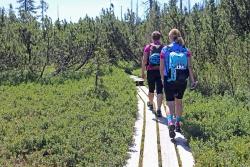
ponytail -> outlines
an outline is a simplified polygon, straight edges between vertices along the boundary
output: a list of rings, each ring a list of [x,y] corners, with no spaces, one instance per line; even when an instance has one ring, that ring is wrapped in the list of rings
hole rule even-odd
[[[183,46],[185,45],[185,43],[182,37],[176,37],[178,38],[174,41],[177,43]]]
[[[169,33],[169,37],[171,35],[173,39],[172,40],[177,43],[183,46],[185,45],[185,43],[183,39],[179,30],[177,29],[172,29]]]

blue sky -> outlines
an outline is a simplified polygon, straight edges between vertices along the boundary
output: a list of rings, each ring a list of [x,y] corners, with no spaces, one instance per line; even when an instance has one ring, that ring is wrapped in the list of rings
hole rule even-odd
[[[131,8],[131,0],[44,0],[49,4],[49,8],[46,15],[50,16],[54,22],[57,18],[58,13],[57,10],[58,8],[60,20],[61,19],[65,19],[69,21],[77,22],[80,17],[85,17],[86,14],[91,17],[99,16],[102,8],[108,8],[110,3],[110,2],[114,4],[115,9],[115,13],[120,19],[121,13],[121,5],[124,14],[128,8]],[[4,7],[8,9],[10,4],[11,2],[14,8],[18,7],[17,0],[0,0],[0,7]],[[139,17],[144,18],[146,6],[142,3],[146,1],[147,0],[138,0],[139,7],[138,11],[139,15]],[[136,6],[137,0],[133,0],[133,8],[134,12],[136,10]],[[168,2],[168,0],[157,0],[162,4]],[[191,0],[192,5],[197,2],[199,2],[202,0]],[[34,0],[37,6],[40,0]],[[184,4],[187,3],[188,0],[183,0]]]

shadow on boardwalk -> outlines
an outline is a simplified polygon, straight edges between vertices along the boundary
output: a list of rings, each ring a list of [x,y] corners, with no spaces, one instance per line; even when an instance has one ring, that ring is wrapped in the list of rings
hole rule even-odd
[[[182,147],[187,151],[191,153],[191,150],[189,146],[188,145],[187,139],[185,139],[185,138],[181,133],[177,132],[176,131],[176,136],[174,140],[173,139],[173,143],[177,146],[181,146]],[[162,117],[160,118],[156,118],[158,119],[154,118],[153,120],[166,126],[167,126],[167,121],[166,117]]]

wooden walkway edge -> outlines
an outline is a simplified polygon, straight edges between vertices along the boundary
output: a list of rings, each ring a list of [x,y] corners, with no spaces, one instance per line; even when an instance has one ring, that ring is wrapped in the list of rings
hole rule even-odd
[[[135,82],[137,86],[138,98],[138,110],[137,119],[135,123],[134,130],[135,128],[134,137],[134,145],[130,148],[128,153],[130,158],[127,160],[126,167],[189,167],[194,167],[194,159],[192,155],[191,150],[188,146],[185,138],[181,133],[176,133],[175,143],[172,142],[169,136],[169,131],[167,126],[166,117],[166,106],[162,105],[162,110],[163,118],[157,118],[153,112],[146,106],[148,99],[147,95],[148,91],[147,87],[143,86],[143,79],[139,78],[135,76],[130,76]],[[154,98],[154,102],[156,105],[156,98]]]

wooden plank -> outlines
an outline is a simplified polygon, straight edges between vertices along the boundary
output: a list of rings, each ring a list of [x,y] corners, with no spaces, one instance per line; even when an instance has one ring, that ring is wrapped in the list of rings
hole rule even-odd
[[[131,79],[138,78],[138,77],[133,75],[129,75],[129,76]]]
[[[140,97],[138,96],[137,95],[138,101],[138,108],[137,119],[134,126],[135,131],[134,132],[134,145],[130,148],[128,149],[130,150],[129,154],[130,158],[127,160],[126,167],[131,167],[138,166],[140,157],[140,150],[142,134],[143,126],[143,121],[144,107],[144,103]]]
[[[144,84],[144,79],[142,78],[140,78],[136,76],[130,75],[130,78],[133,79],[136,84],[136,86],[143,86]]]
[[[143,167],[158,167],[158,156],[157,141],[156,124],[155,120],[155,116],[147,107],[146,113],[146,117],[145,136],[144,144],[143,161]],[[139,93],[141,97],[142,97],[144,101],[147,101],[148,99],[147,95],[141,90],[139,90]],[[143,85],[142,87],[144,87]]]
[[[135,81],[140,82],[144,82],[144,79],[142,78],[140,78],[136,76],[130,75],[130,78],[134,80]]]
[[[182,164],[182,167],[193,167],[195,163],[194,162],[194,158],[191,152],[191,149],[188,147],[187,142],[187,141],[184,136],[180,133],[176,133],[176,137],[175,138],[178,151]]]
[[[135,80],[136,86],[144,86],[144,80],[140,78],[136,79]]]
[[[146,112],[146,117],[145,136],[144,145],[143,160],[142,164],[144,167],[158,166],[158,159],[157,138],[156,125],[155,121],[156,119],[154,114],[147,107]],[[179,167],[178,160],[175,145],[171,141],[169,136],[169,132],[167,127],[166,114],[165,108],[162,105],[162,111],[163,117],[158,119],[159,131],[160,138],[161,154],[162,166],[173,167]],[[134,140],[135,138],[135,145],[131,149],[131,158],[126,162],[128,162],[126,166],[138,166],[139,162],[140,151],[142,131],[143,125],[143,113],[144,103],[139,99],[138,105],[139,111],[138,115],[138,119],[135,124],[135,127],[138,127],[138,132],[136,129]],[[179,133],[176,133],[176,144],[180,158],[182,163],[182,167],[194,167],[194,159],[190,150],[187,144],[184,136]],[[148,93],[148,89],[144,86],[140,86],[138,89],[138,93],[143,99],[143,101],[147,102],[148,98],[146,94]],[[153,103],[157,104],[156,97]]]
[[[162,161],[162,166],[173,167],[171,166],[175,167],[179,166],[178,161],[178,160],[174,144],[172,143],[170,138],[169,135],[169,131],[167,127],[167,123],[166,116],[167,113],[162,104],[161,111],[162,109],[163,118],[160,118],[159,120],[160,140],[161,147]],[[191,149],[188,147],[187,142],[185,138],[182,134],[178,133],[176,133],[176,137],[175,138],[178,151],[182,165],[182,167],[193,167],[195,163],[194,162],[194,158],[191,152]],[[146,92],[147,91],[148,91],[146,87],[141,88]],[[154,99],[155,104],[157,104],[156,95]]]
[[[179,167],[177,155],[175,148],[175,146],[172,142],[170,137],[169,136],[169,131],[167,126],[166,113],[166,112],[163,106],[161,108],[163,117],[158,119],[159,120],[158,124],[159,122],[160,141],[161,148],[162,164],[163,167]]]
[[[136,76],[132,75],[128,76],[135,81],[136,80],[143,79]]]
[[[175,146],[172,142],[170,137],[169,136],[169,131],[167,125],[166,117],[166,113],[165,109],[162,104],[161,110],[162,112],[162,118],[158,118],[159,131],[160,137],[161,152],[162,166],[165,167],[179,167],[178,160],[175,148]],[[143,92],[148,92],[148,90],[145,86],[141,88],[145,91]],[[154,100],[154,102],[157,106],[157,99],[155,95]]]
[[[133,80],[140,82],[138,81],[144,82],[144,79],[140,78],[136,78]]]

